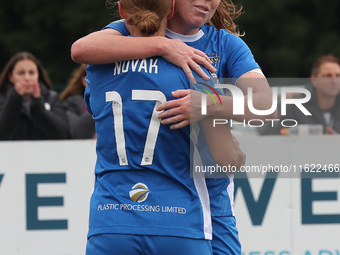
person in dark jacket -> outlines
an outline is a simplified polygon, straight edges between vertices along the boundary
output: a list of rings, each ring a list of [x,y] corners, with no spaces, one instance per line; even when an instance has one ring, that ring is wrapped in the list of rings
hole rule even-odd
[[[322,124],[323,128],[324,134],[336,134],[340,133],[340,59],[332,55],[327,55],[319,58],[315,61],[311,71],[311,75],[310,78],[311,84],[305,88],[311,92],[311,99],[303,105],[312,115],[306,115],[294,105],[287,105],[287,115],[282,117],[286,119],[292,119],[296,120],[298,124]]]
[[[84,94],[85,88],[87,84],[85,80],[86,74],[85,67],[86,69],[86,64],[81,64],[73,73],[66,88],[62,92],[60,95],[60,99],[66,113],[69,125],[69,131],[71,139],[88,139],[95,138],[95,124],[94,120],[89,112],[87,112],[84,101]]]
[[[57,92],[52,89],[52,84],[45,70],[38,59],[29,52],[19,52],[12,57],[7,64],[0,75],[0,140],[35,140],[58,139],[68,139],[68,124]]]

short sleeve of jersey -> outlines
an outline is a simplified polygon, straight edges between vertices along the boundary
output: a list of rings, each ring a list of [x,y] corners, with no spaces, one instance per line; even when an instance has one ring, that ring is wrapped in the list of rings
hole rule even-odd
[[[232,34],[228,34],[228,40],[224,46],[230,52],[228,57],[226,60],[226,65],[228,68],[228,78],[237,78],[245,73],[257,68],[261,68],[255,60],[253,55],[251,51],[247,45],[242,39],[237,36]],[[222,30],[221,32],[223,35],[226,31]]]
[[[220,79],[225,78],[230,78],[234,80],[238,78],[242,75],[256,68],[260,68],[247,44],[239,37],[231,33],[224,29],[216,30],[214,26],[205,25],[201,27],[204,34],[203,38],[191,42],[187,42],[188,45],[203,51],[212,59],[217,70],[216,74]]]
[[[129,34],[129,33],[127,29],[125,24],[125,20],[123,19],[120,20],[112,22],[103,28],[104,29],[108,29],[108,28],[117,30],[118,31],[124,36],[128,36]]]

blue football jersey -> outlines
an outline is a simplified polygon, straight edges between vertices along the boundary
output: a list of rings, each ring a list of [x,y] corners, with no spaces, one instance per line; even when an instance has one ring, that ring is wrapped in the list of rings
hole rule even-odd
[[[216,79],[229,79],[233,82],[242,75],[254,69],[260,68],[251,52],[249,48],[242,39],[224,29],[217,30],[212,26],[204,25],[198,33],[194,35],[182,35],[167,29],[166,36],[172,39],[180,39],[188,45],[204,52],[212,60],[213,64],[217,71],[214,75]],[[228,178],[210,178],[205,181],[209,191],[211,212],[212,216],[234,216],[234,190],[233,175]],[[129,35],[128,31],[126,28],[124,20],[120,20],[108,24],[104,29],[109,28],[117,30],[123,35]],[[210,152],[208,148],[202,149],[201,147],[200,152],[203,165],[216,165],[213,160]]]
[[[101,65],[89,65],[86,70],[87,74],[86,78],[88,85],[85,91],[85,101],[87,109],[92,114],[95,121],[97,137],[97,160],[95,168],[95,184],[90,206],[90,219],[88,236],[105,233],[176,236],[200,239],[211,239],[211,219],[209,197],[204,177],[196,175],[190,178],[190,127],[177,130],[171,130],[168,125],[162,125],[157,117],[156,107],[165,101],[173,99],[171,92],[177,89],[190,89],[190,83],[183,71],[159,57],[154,57],[145,59],[123,61],[111,64]]]
[[[198,33],[194,35],[182,35],[175,33],[167,29],[166,36],[172,39],[180,39],[188,45],[204,52],[211,60],[214,66],[217,70],[215,74],[221,79],[223,78],[235,80],[245,73],[254,69],[260,68],[246,43],[239,37],[230,33],[224,29],[216,30],[216,28],[212,26],[204,25]]]

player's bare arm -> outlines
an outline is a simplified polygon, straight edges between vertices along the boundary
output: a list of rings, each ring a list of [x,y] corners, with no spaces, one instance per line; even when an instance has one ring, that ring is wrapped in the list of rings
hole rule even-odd
[[[90,34],[74,42],[71,48],[71,56],[74,61],[79,63],[94,64],[102,64],[115,62],[132,59],[141,59],[156,56],[161,56],[171,63],[181,68],[192,82],[196,84],[192,71],[194,71],[204,79],[208,80],[209,76],[202,70],[201,65],[206,67],[209,71],[214,72],[216,71],[211,62],[204,52],[191,47],[179,40],[175,39],[169,39],[161,36],[145,37],[127,37],[123,36],[117,31],[113,29],[105,29]]]
[[[228,125],[217,125],[214,127],[213,123],[215,119],[211,117],[207,117],[200,122],[203,129],[206,140],[214,160],[217,164],[221,166],[225,166],[229,169],[233,166],[238,170],[244,165],[246,156],[242,150],[241,150],[239,142],[237,140],[231,133]]]

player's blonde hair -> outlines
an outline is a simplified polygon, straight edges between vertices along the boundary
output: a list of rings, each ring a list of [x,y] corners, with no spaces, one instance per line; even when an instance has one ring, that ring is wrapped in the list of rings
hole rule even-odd
[[[208,24],[213,26],[217,29],[225,29],[229,32],[234,34],[238,36],[242,36],[242,35],[238,29],[238,27],[235,23],[234,20],[239,17],[242,13],[242,7],[238,7],[231,1],[233,0],[221,0],[221,1],[214,14]]]
[[[157,32],[161,26],[161,22],[166,16],[170,11],[172,6],[173,0],[120,0],[120,3],[129,14],[129,16],[126,20],[127,24],[129,24],[137,27],[138,30],[143,34],[147,35],[151,35]]]

